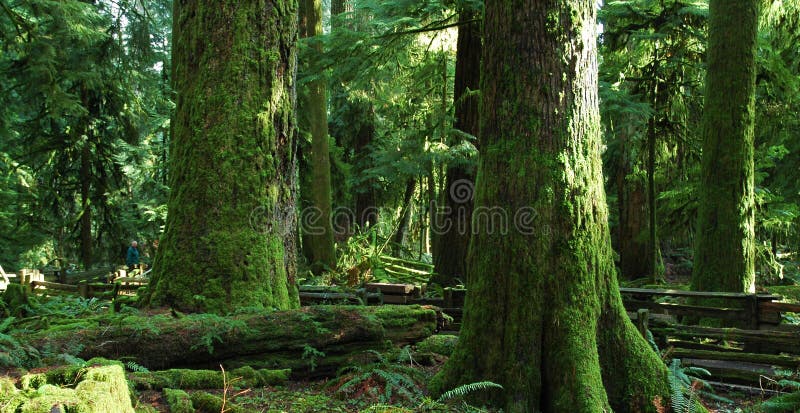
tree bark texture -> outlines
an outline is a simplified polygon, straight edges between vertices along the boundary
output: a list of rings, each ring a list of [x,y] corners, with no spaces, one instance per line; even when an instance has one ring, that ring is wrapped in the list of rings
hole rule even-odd
[[[303,176],[301,180],[302,186],[301,232],[303,243],[303,252],[315,272],[336,268],[336,261],[331,213],[332,205],[331,168],[328,135],[327,102],[327,85],[323,76],[305,84],[299,95],[298,104],[298,120],[301,132],[310,135],[309,151],[304,160]],[[309,38],[322,34],[322,7],[321,0],[301,0],[300,9],[300,37]],[[304,59],[314,59],[316,55],[323,53],[322,47],[317,44],[311,44]]]
[[[756,57],[756,39],[758,28],[758,0],[729,1],[711,0],[709,14],[708,63],[706,85],[701,176],[694,262],[691,286],[693,290],[706,291],[755,292],[754,181],[754,132]]]
[[[224,313],[242,306],[284,309],[299,306],[299,300],[295,286],[296,214],[295,76],[297,29],[297,5],[295,1],[228,1],[183,0],[174,2],[173,49],[174,88],[178,94],[171,142],[169,214],[155,263],[149,301],[153,305],[170,305],[182,310]]]
[[[460,339],[454,353],[431,387],[438,391],[485,379],[504,385],[504,391],[487,394],[489,401],[509,412],[630,412],[655,411],[652,399],[668,394],[666,367],[628,319],[619,294],[608,227],[608,215],[602,176],[600,122],[598,102],[597,33],[595,2],[587,0],[538,1],[522,0],[486,2],[481,92],[480,156],[473,219],[473,235],[467,262],[469,284]],[[479,210],[505,210],[505,226],[498,220],[479,220]]]

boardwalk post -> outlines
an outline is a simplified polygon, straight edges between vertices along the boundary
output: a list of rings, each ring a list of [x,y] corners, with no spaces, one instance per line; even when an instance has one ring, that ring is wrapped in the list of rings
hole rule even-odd
[[[747,309],[749,314],[748,319],[749,328],[753,330],[758,330],[760,322],[759,317],[759,300],[757,294],[751,294],[746,301]]]
[[[646,340],[647,338],[648,325],[649,315],[649,309],[638,309],[637,313],[637,317],[636,324],[638,330]]]

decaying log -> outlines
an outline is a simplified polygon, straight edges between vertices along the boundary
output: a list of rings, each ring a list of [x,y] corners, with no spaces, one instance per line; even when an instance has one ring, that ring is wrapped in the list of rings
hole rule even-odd
[[[291,368],[294,376],[325,375],[371,349],[380,350],[392,345],[401,346],[417,342],[433,334],[437,327],[438,316],[435,308],[420,306],[313,306],[290,311],[249,313],[223,317],[206,314],[183,315],[166,313],[147,317],[136,315],[119,319],[99,318],[36,333],[27,337],[19,337],[42,352],[53,354],[67,353],[82,358],[102,357],[126,361],[131,360],[150,369],[183,367],[216,369],[221,362],[231,367],[249,365],[258,368]]]

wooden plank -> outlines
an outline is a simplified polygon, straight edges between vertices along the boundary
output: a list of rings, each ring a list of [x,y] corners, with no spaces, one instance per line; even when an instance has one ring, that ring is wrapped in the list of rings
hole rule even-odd
[[[359,297],[354,294],[345,293],[325,292],[304,292],[300,291],[299,296],[301,301],[318,301],[337,300],[360,301]]]
[[[778,354],[783,353],[800,354],[800,331],[748,330],[732,328],[721,328],[673,325],[667,327],[654,325],[655,320],[651,318],[651,330],[654,335],[683,339],[708,339],[742,343],[744,351],[753,353]]]
[[[10,282],[6,273],[3,269],[1,265],[0,268],[0,275],[2,278],[2,280],[4,283],[3,289],[5,289],[5,286],[9,284]]]
[[[137,277],[119,277],[114,280],[114,282],[126,283],[131,284],[140,284],[144,285],[149,283],[149,280],[145,278]]]
[[[31,281],[31,288],[35,290],[54,290],[72,292],[78,292],[78,285],[65,284],[43,281]]]
[[[409,297],[404,295],[383,295],[383,302],[386,304],[407,304],[409,299]]]
[[[756,385],[763,381],[763,377],[771,377],[775,375],[775,370],[771,367],[766,365],[760,364],[741,362],[733,362],[718,360],[706,360],[686,358],[682,360],[682,366],[692,366],[704,368],[709,371],[715,380],[728,383],[743,384],[752,384]]]
[[[395,264],[386,264],[384,268],[386,270],[393,270],[393,271],[409,273],[417,275],[426,276],[431,276],[431,271],[420,270],[402,266]]]
[[[409,299],[409,304],[430,305],[440,307],[444,306],[444,298],[415,298],[410,300]]]
[[[746,299],[754,295],[761,301],[771,301],[783,299],[780,295],[764,294],[759,294],[720,292],[710,292],[690,291],[680,290],[658,289],[628,288],[619,287],[621,294],[629,294],[651,296],[693,297],[698,298],[713,298],[736,299]]]
[[[800,304],[787,303],[771,301],[769,302],[759,302],[759,308],[762,312],[767,311],[772,311],[781,313],[788,312],[800,313]]]
[[[661,303],[643,300],[622,300],[627,310],[632,311],[644,308],[664,314],[668,314],[676,316],[695,316],[703,318],[711,318],[736,321],[744,319],[748,314],[748,310],[733,308],[724,308],[697,306],[673,303]]]
[[[409,265],[416,266],[429,269],[432,271],[435,265],[424,263],[419,261],[415,261],[409,260],[393,257],[386,255],[382,255],[378,258],[383,261],[402,263]]]
[[[403,294],[410,294],[415,290],[416,286],[412,284],[401,284],[379,283],[366,283],[365,288],[369,291],[373,292],[378,290],[384,294],[398,295]]]
[[[693,341],[676,339],[670,339],[666,341],[666,347],[671,347],[685,349],[707,350],[725,352],[742,352],[741,348],[722,345],[707,343],[702,343]]]
[[[430,273],[424,276],[412,273],[401,272],[385,266],[382,270],[389,274],[402,279],[414,281],[422,283],[426,282],[430,277]]]
[[[677,358],[687,358],[707,360],[716,360],[755,363],[776,366],[788,367],[794,369],[800,366],[800,357],[782,355],[760,354],[755,353],[715,351],[700,349],[694,349],[674,348],[671,353],[672,357]]]

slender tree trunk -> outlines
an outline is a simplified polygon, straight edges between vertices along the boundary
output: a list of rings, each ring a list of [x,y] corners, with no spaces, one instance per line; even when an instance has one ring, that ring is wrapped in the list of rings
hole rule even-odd
[[[754,130],[756,57],[756,39],[758,27],[758,0],[723,1],[711,0],[709,14],[708,60],[703,134],[704,138],[694,264],[691,286],[693,290],[710,291],[755,292],[754,256],[755,243],[754,228]]]
[[[660,272],[660,250],[658,242],[657,225],[657,212],[656,197],[657,193],[655,179],[655,170],[657,138],[657,118],[661,109],[659,71],[660,64],[659,55],[658,42],[655,43],[653,70],[652,77],[654,78],[653,103],[653,113],[648,121],[647,140],[647,186],[648,228],[647,259],[649,274],[652,278],[652,282],[657,283],[662,282],[663,278]]]
[[[642,258],[648,256],[648,243],[645,239],[647,230],[648,207],[644,183],[638,177],[630,178],[631,167],[629,159],[625,159],[616,176],[618,200],[619,220],[618,231],[619,241],[620,269],[621,277],[629,280],[652,275],[650,261]],[[628,152],[628,148],[622,150]]]
[[[402,251],[412,214],[413,196],[416,186],[416,179],[409,179],[407,182],[400,214],[400,221],[397,230],[394,235],[393,241],[397,246],[395,253],[399,256]]]
[[[168,304],[183,310],[225,313],[243,306],[285,309],[300,305],[295,285],[296,193],[296,161],[294,108],[295,46],[297,38],[297,6],[295,1],[228,1],[188,0],[174,3],[172,60],[177,103],[171,148],[169,213],[165,232],[157,254],[149,298],[150,305]]]
[[[487,1],[484,22],[484,46],[482,64],[481,148],[475,202],[476,210],[490,208],[504,211],[508,225],[490,225],[475,218],[468,262],[469,281],[460,340],[454,353],[432,386],[439,391],[479,380],[491,380],[504,386],[504,390],[484,396],[508,412],[629,412],[654,411],[653,399],[668,392],[666,367],[631,323],[619,296],[607,221],[608,216],[602,176],[600,126],[598,99],[595,1],[584,0],[538,1]]]
[[[430,282],[448,286],[466,282],[466,261],[471,229],[470,223],[472,214],[475,177],[475,169],[465,162],[457,162],[448,166],[445,186],[442,190],[444,199],[444,208],[435,212],[434,229],[438,237],[436,254],[434,254],[435,275]],[[467,9],[461,9],[459,19],[460,23],[457,42],[454,95],[455,117],[454,128],[474,136],[479,134],[479,96],[467,95],[468,91],[477,91],[480,86],[481,37],[480,22],[475,20],[480,17],[478,11]]]
[[[369,156],[369,147],[375,136],[374,109],[372,103],[367,101],[368,97],[352,99],[346,104],[350,104],[353,112],[358,119],[354,145],[355,174],[362,174],[372,166]],[[377,196],[374,180],[366,179],[359,187],[355,188],[355,207],[356,223],[360,229],[364,230],[377,223],[379,218],[379,212],[377,206]]]
[[[88,142],[84,142],[81,149],[80,162],[81,211],[80,220],[80,254],[81,262],[85,269],[89,269],[93,262],[92,229],[92,208],[90,200],[91,194],[91,181],[92,177],[91,170],[91,152]]]
[[[664,280],[659,272],[660,254],[657,231],[657,216],[655,176],[656,140],[656,120],[652,116],[648,123],[647,142],[648,151],[647,166],[647,203],[648,223],[647,262],[648,274],[654,283],[658,283]]]
[[[338,16],[344,13],[353,11],[353,0],[331,0],[331,16]]]
[[[310,151],[304,159],[303,195],[301,229],[304,254],[316,272],[336,268],[336,262],[331,215],[331,181],[327,110],[327,88],[325,79],[318,79],[307,83],[299,95],[298,106],[298,120],[301,132],[310,133]],[[321,0],[300,0],[300,37],[309,38],[322,34],[322,11]],[[320,46],[313,45],[308,50],[309,56],[302,60],[313,59],[315,55],[323,52]]]

